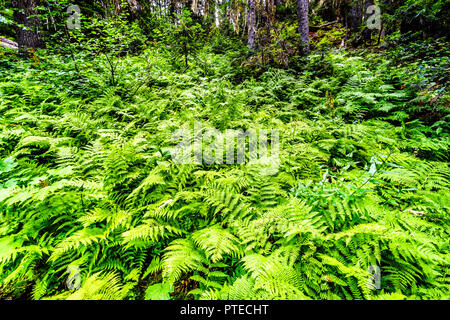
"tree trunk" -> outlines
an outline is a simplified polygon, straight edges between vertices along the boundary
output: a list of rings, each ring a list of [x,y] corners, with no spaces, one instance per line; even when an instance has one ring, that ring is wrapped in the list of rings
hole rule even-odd
[[[365,8],[363,4],[364,0],[356,0],[352,5],[350,9],[350,12],[348,22],[348,27],[349,27],[351,31],[358,31],[362,24],[364,12],[363,8]]]
[[[249,50],[253,50],[252,51],[256,49],[256,0],[248,0],[247,5],[248,3],[248,46]]]
[[[198,0],[189,0],[188,3],[189,5],[188,9],[191,10],[194,15],[198,15]]]
[[[221,19],[221,11],[220,7],[221,5],[221,1],[219,0],[215,0],[214,11],[214,18],[216,27],[219,28],[221,24],[222,20]]]
[[[131,10],[135,13],[140,11],[142,10],[142,6],[141,5],[138,1],[139,0],[127,0],[129,5],[130,5]]]
[[[297,7],[298,27],[298,31],[300,35],[302,42],[302,48],[304,52],[308,52],[309,50],[309,21],[308,17],[309,5],[309,0],[297,0]]]
[[[14,13],[13,18],[17,25],[16,27],[17,41],[19,48],[41,48],[45,46],[41,39],[39,33],[40,21],[38,17],[29,17],[38,13],[35,9],[37,0],[17,0],[13,2]],[[25,26],[27,30],[26,30],[19,25]]]
[[[374,0],[355,0],[349,10],[348,19],[348,32],[357,35],[353,40],[353,45],[356,46],[361,45],[365,41],[370,40],[372,32],[372,30],[366,27],[361,30],[363,23],[367,21],[370,16],[366,13],[369,6],[374,5]],[[349,37],[349,34],[346,35]]]
[[[203,14],[205,21],[208,16],[210,7],[210,5],[209,0],[205,0],[204,2],[203,9]]]
[[[366,0],[364,4],[363,17],[364,20],[367,25],[367,21],[370,17],[370,16],[367,12],[369,7],[373,5],[374,5],[374,0]],[[364,41],[370,41],[372,35],[372,31],[374,31],[370,29],[366,26],[364,30],[362,32],[362,37]]]

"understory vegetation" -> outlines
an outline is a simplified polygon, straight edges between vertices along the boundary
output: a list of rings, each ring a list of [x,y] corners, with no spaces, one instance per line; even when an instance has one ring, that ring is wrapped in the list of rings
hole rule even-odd
[[[413,64],[391,60],[395,52],[384,55],[376,52],[337,50],[313,53],[304,58],[302,71],[268,68],[244,79],[232,52],[216,53],[208,46],[198,52],[199,61],[183,72],[169,63],[166,54],[152,48],[140,55],[118,58],[115,83],[111,82],[109,61],[77,55],[78,73],[73,59],[44,54],[39,59],[17,62],[15,55],[3,54],[0,72],[0,298],[57,299],[449,299],[449,238],[448,95],[437,82],[427,83],[421,75],[449,62],[445,54],[434,66],[429,60],[422,69]],[[205,128],[228,129],[278,129],[280,138],[280,165],[276,174],[267,174],[257,165],[175,164],[171,158],[174,130],[192,127],[194,121],[202,121]],[[377,266],[381,273],[379,288],[375,288],[371,271]],[[66,286],[78,271],[80,288]]]
[[[213,0],[112,0],[108,1],[60,0],[0,0],[0,300],[403,300],[450,299],[450,225],[449,110],[450,57],[449,34],[450,0]],[[270,139],[266,154],[264,142],[255,143],[249,133],[245,147],[225,144],[232,154],[219,154],[221,139],[251,132]],[[175,157],[181,149],[204,157],[184,164]],[[261,152],[254,158],[256,143]]]

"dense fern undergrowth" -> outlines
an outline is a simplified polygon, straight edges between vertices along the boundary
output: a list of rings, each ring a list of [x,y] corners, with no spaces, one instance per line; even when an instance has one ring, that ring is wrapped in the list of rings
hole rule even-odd
[[[136,57],[122,57],[117,65],[116,86],[112,86],[107,64],[99,60],[83,59],[76,72],[73,61],[52,55],[29,63],[5,57],[0,68],[0,295],[2,299],[442,299],[449,298],[449,220],[448,113],[445,108],[428,105],[419,89],[408,85],[409,69],[392,66],[392,62],[378,53],[337,51],[309,55],[301,72],[269,68],[256,78],[242,79],[231,55],[210,53],[205,49],[199,56],[199,62],[183,73],[171,67],[163,55],[154,50]],[[221,131],[228,129],[279,129],[280,141],[280,163],[278,173],[268,175],[257,165],[176,164],[169,153],[176,144],[171,135],[178,128],[191,128],[195,120]],[[372,271],[378,267],[381,274],[379,287],[373,286]]]

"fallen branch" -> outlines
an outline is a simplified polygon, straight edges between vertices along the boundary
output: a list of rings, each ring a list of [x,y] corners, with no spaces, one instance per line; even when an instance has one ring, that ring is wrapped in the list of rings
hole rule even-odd
[[[338,20],[334,20],[336,21],[329,22],[322,25],[316,26],[311,26],[309,27],[311,31],[316,31],[322,28],[324,28],[335,24],[339,22]]]
[[[11,40],[1,37],[0,38],[0,46],[12,49],[18,49],[18,44],[15,42]]]

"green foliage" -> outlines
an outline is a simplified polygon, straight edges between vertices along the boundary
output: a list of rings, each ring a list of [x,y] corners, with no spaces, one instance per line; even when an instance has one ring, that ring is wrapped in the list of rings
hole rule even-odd
[[[206,48],[197,53],[208,67],[195,63],[182,74],[166,61],[167,52],[148,51],[139,56],[122,56],[120,62],[124,76],[113,85],[104,73],[83,69],[83,80],[75,81],[77,74],[68,60],[42,55],[42,64],[8,62],[11,66],[0,70],[0,298],[7,299],[403,299],[448,299],[449,215],[448,126],[443,122],[415,118],[419,92],[403,85],[398,76],[407,72],[403,67],[393,69],[390,61],[376,54],[359,55],[336,51],[307,56],[301,73],[292,70],[270,69],[257,78],[233,82],[240,69],[234,69],[229,53],[213,54]],[[178,143],[171,138],[176,129],[189,127],[201,119],[205,128],[232,129],[278,129],[280,137],[280,164],[277,173],[266,175],[262,164],[176,164],[171,157],[171,150]],[[370,266],[378,266],[381,271],[381,290],[372,290]],[[75,265],[79,270],[80,288],[71,288],[66,285]],[[89,57],[79,54],[80,62],[93,65]]]
[[[145,298],[147,300],[169,300],[170,298],[170,293],[173,292],[173,288],[171,284],[158,283],[160,284],[155,284],[148,287],[146,291]]]
[[[318,50],[323,50],[332,47],[336,47],[340,45],[345,35],[345,28],[340,24],[336,24],[338,25],[333,25],[330,30],[325,30],[323,29],[318,31],[315,36],[317,39],[315,45],[316,46]]]
[[[184,10],[181,15],[177,16],[177,24],[172,24],[168,23],[161,26],[163,30],[157,29],[154,30],[160,40],[166,47],[169,52],[170,59],[172,64],[177,67],[183,66],[185,70],[189,68],[189,57],[197,58],[196,54],[202,44],[201,40],[204,35],[203,29],[199,23],[193,19],[191,11]]]

